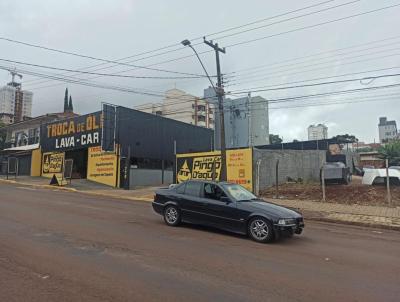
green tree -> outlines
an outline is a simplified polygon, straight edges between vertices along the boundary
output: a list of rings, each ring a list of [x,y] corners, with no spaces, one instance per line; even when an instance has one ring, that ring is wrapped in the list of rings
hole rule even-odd
[[[394,165],[400,165],[400,141],[396,141],[389,143],[384,146],[382,146],[378,149],[379,155],[380,158],[384,159],[388,159],[389,163],[389,166]]]
[[[269,138],[270,144],[278,144],[282,143],[282,139],[278,136],[280,135],[269,134]]]
[[[359,140],[353,135],[345,134],[343,135],[337,135],[332,138],[335,139],[336,139],[339,144],[355,143]]]
[[[359,148],[355,151],[358,152],[360,153],[361,152],[369,152],[374,150],[370,147],[362,147],[364,148]]]

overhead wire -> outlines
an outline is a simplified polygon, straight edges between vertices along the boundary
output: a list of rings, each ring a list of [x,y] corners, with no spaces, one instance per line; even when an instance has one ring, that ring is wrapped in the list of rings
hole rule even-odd
[[[357,2],[361,1],[359,0],[354,0],[356,1],[352,1],[341,4],[321,10],[314,12],[313,12],[306,14],[307,15],[318,13],[331,9],[332,9]],[[282,16],[288,14],[313,7],[330,2],[332,1],[326,1],[319,4],[317,4],[301,9],[295,10],[291,12],[283,14],[278,15],[278,16]],[[259,21],[252,22],[251,24],[255,24],[255,23],[275,18],[277,17],[269,17],[271,18],[266,18]],[[139,69],[143,67],[139,66],[132,69],[121,71],[119,72],[125,72],[134,70]],[[274,24],[290,21],[287,19],[284,20],[275,22]],[[298,16],[291,18],[290,19],[291,21],[295,18],[297,18],[304,17],[305,15],[300,15],[302,16]],[[56,50],[45,47],[45,49],[49,50],[56,51]],[[72,55],[78,55],[75,53],[73,53],[65,52]],[[261,26],[264,27],[268,26],[273,25],[273,24],[268,25]],[[10,39],[4,38],[6,41],[10,41]],[[124,63],[120,63],[122,64],[117,64],[120,65],[127,65]],[[29,44],[31,43],[27,43],[23,42],[24,45]],[[28,45],[34,47],[36,47],[32,45]],[[88,56],[83,55],[87,58]],[[236,34],[232,34],[230,36],[234,35]],[[19,42],[21,41],[15,41],[17,42],[15,43]],[[0,37],[1,40],[3,38],[1,37]],[[151,66],[155,66],[153,65],[148,65]],[[234,28],[238,28],[240,27],[236,27]],[[93,57],[89,57],[92,58],[93,60]],[[246,26],[248,25],[243,25]],[[198,44],[193,44],[196,45]]]
[[[238,26],[230,27],[230,28],[215,32],[206,35],[208,37],[223,33],[248,26],[263,22],[280,17],[291,14],[311,8],[326,4],[327,3],[337,1],[335,0],[328,0],[304,7],[287,12],[283,13],[273,16],[261,19],[248,23]],[[176,46],[180,46],[180,42],[163,47],[159,48],[155,50],[144,52],[126,57],[116,60],[116,62],[125,60],[130,58],[139,56],[145,54],[152,53],[157,51],[167,49]],[[157,54],[136,60],[132,61],[128,61],[127,63],[131,63],[136,61],[150,58],[184,49],[186,47],[180,47],[177,49],[171,50],[164,52],[160,54]],[[102,63],[92,66],[86,68],[97,67],[108,63]],[[191,39],[193,41],[200,40],[203,36],[199,37]],[[195,45],[201,44],[200,42]],[[104,68],[110,68],[109,66]],[[10,42],[10,40],[6,40]],[[115,66],[116,64],[112,65]],[[102,70],[98,69],[96,70]]]

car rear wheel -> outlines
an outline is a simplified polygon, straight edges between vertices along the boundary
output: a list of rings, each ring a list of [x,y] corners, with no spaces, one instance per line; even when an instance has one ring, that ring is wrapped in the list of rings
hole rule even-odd
[[[169,205],[165,208],[164,213],[164,220],[167,225],[171,226],[175,226],[179,225],[181,221],[181,217],[179,209],[175,206],[173,205]]]
[[[271,242],[274,238],[274,235],[272,225],[267,219],[260,217],[256,217],[251,220],[248,225],[248,233],[251,238],[255,241],[263,243]]]

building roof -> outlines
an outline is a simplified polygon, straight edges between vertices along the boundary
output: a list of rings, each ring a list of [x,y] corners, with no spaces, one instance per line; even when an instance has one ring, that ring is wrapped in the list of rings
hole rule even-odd
[[[35,144],[27,145],[15,147],[5,149],[2,151],[27,151],[37,149],[39,148],[39,143],[37,143]]]
[[[78,116],[78,114],[73,113],[69,112],[67,113],[62,112],[58,113],[50,113],[32,118],[27,119],[23,121],[18,122],[8,125],[1,129],[9,130],[15,127],[18,127],[22,125],[27,124],[34,123],[35,121],[39,121],[48,118],[58,118],[62,119],[62,118]]]
[[[391,125],[396,126],[396,121],[393,120],[389,121],[388,121],[386,117],[382,117],[379,119],[379,123],[378,126],[386,126]]]

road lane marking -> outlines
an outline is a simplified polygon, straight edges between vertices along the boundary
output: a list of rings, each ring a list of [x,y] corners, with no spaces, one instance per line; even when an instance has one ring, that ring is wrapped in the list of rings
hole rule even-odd
[[[29,190],[34,191],[38,190],[36,188],[24,187],[15,187],[18,189]]]

